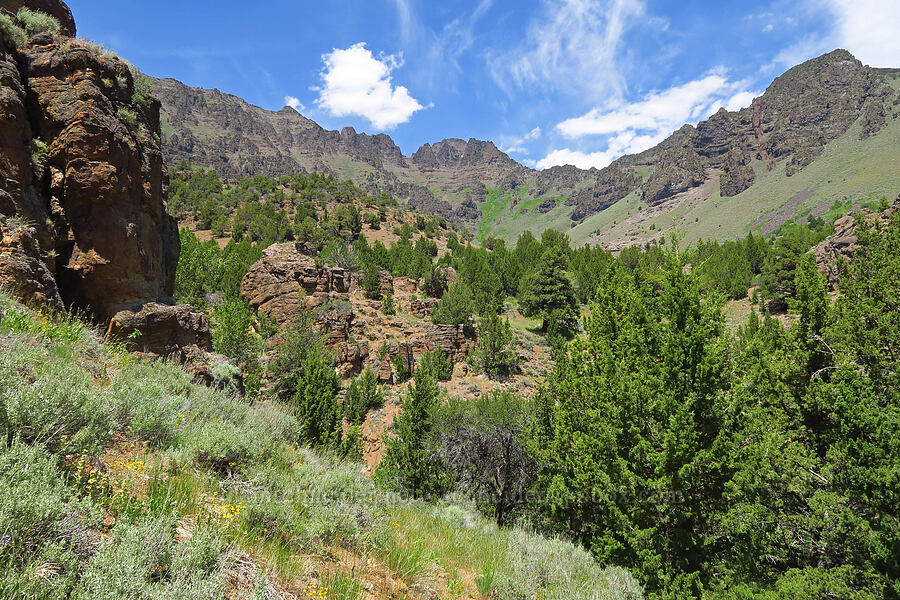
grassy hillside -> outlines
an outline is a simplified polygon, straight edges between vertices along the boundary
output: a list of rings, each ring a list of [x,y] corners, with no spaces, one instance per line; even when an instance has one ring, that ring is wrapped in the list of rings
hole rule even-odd
[[[288,406],[266,399],[251,403],[227,391],[231,372],[221,369],[220,390],[196,386],[177,365],[136,359],[74,318],[42,315],[0,296],[0,551],[0,595],[4,598],[329,598],[472,598],[641,599],[641,589],[624,569],[599,567],[588,554],[567,542],[547,539],[519,528],[498,529],[465,504],[449,501],[428,505],[387,495],[360,474],[361,466],[314,453],[296,445],[298,423]]]
[[[656,207],[648,208],[634,192],[609,208],[573,226],[569,217],[574,209],[561,198],[554,209],[545,214],[530,212],[537,204],[524,193],[522,200],[510,194],[502,197],[495,189],[480,207],[483,216],[480,228],[481,238],[493,235],[513,242],[524,230],[539,231],[549,228],[567,232],[575,244],[601,244],[617,249],[663,237],[676,224],[686,243],[693,243],[700,239],[736,239],[750,232],[769,234],[785,222],[810,215],[819,216],[841,203],[836,209],[844,215],[856,207],[877,203],[882,197],[895,198],[900,190],[900,119],[889,115],[887,126],[867,140],[860,140],[861,125],[857,124],[827,146],[821,156],[792,177],[786,177],[783,162],[769,172],[761,161],[755,162],[756,182],[749,189],[733,197],[721,197],[717,173],[706,185],[681,194]],[[807,197],[798,204],[790,202],[801,193]],[[891,78],[889,83],[900,89],[900,78]]]

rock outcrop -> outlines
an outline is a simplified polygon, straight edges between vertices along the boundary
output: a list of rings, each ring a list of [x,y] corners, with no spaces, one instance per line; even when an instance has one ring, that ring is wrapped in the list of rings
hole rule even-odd
[[[411,372],[419,358],[427,351],[442,349],[451,362],[464,362],[471,343],[462,326],[425,323],[414,325],[403,319],[383,314],[381,301],[365,299],[348,272],[342,269],[316,265],[315,260],[294,243],[273,244],[263,252],[263,258],[252,266],[242,281],[241,293],[253,309],[282,326],[293,323],[300,311],[309,311],[316,327],[336,359],[336,369],[341,376],[348,377],[370,366],[383,382],[395,380],[394,364],[402,364]],[[394,278],[384,271],[381,275],[382,291],[393,293],[396,302],[415,317],[426,321],[436,302],[433,298],[420,298],[419,281],[405,277]],[[443,274],[451,281],[456,280],[456,272],[448,267]]]
[[[65,3],[57,0],[0,0],[0,9],[4,10],[11,14],[15,14],[22,8],[28,8],[32,10],[38,10],[56,18],[60,25],[60,34],[67,37],[75,37],[76,33],[76,27],[74,19],[70,9]]]
[[[572,221],[580,222],[591,215],[604,210],[639,187],[642,179],[633,172],[610,166],[601,170],[595,183],[574,194],[565,203],[576,207],[570,216]]]
[[[336,298],[333,294],[347,294],[351,287],[350,273],[342,269],[317,266],[314,258],[305,253],[300,245],[292,243],[270,245],[263,253],[263,258],[252,266],[242,281],[241,293],[253,309],[264,314],[281,326],[292,323],[301,309],[319,307]]]
[[[0,284],[23,301],[79,310],[103,323],[127,310],[142,319],[141,331],[160,354],[172,353],[166,342],[182,345],[184,334],[202,348],[208,347],[208,331],[186,307],[169,307],[180,248],[176,221],[166,213],[165,200],[167,184],[160,141],[159,103],[135,89],[135,75],[127,63],[89,43],[71,38],[76,28],[66,4],[52,0],[2,1],[0,8],[11,14],[22,6],[54,15],[61,23],[61,34],[39,33],[15,47],[11,40],[0,39],[0,140],[0,280]]]
[[[841,279],[845,274],[845,267],[852,262],[858,246],[857,229],[857,218],[861,218],[870,223],[885,226],[895,213],[900,212],[900,195],[889,208],[879,212],[864,210],[857,215],[848,215],[840,218],[835,222],[833,234],[814,247],[810,251],[815,257],[819,271],[827,278],[830,286],[834,290],[838,289]]]

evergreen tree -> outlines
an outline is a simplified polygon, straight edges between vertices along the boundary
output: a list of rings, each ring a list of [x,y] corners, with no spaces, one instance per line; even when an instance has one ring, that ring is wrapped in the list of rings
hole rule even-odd
[[[463,281],[457,280],[442,297],[435,308],[432,317],[433,322],[441,324],[470,325],[474,309],[474,302],[471,291]]]
[[[376,472],[376,479],[383,484],[416,498],[432,497],[447,489],[448,477],[435,450],[434,435],[434,417],[439,394],[436,382],[429,371],[420,369],[415,372],[414,383],[404,400],[401,412],[395,423],[396,436],[388,440],[384,459]]]
[[[453,371],[453,366],[448,359],[445,352],[439,347],[434,350],[425,352],[416,367],[416,371],[423,370],[429,372],[433,379],[440,381],[447,381],[451,379]]]
[[[336,447],[341,443],[341,424],[338,400],[338,382],[332,366],[323,356],[317,354],[308,359],[304,371],[297,382],[294,403],[301,426],[302,440],[315,448]]]
[[[561,356],[549,388],[549,413],[534,444],[543,467],[538,484],[544,492],[544,513],[556,531],[569,532],[595,554],[601,562],[627,565],[639,573],[651,591],[667,590],[672,597],[695,597],[701,588],[701,579],[711,574],[703,569],[713,552],[710,519],[720,508],[727,468],[719,449],[721,429],[717,400],[727,384],[722,318],[715,304],[701,301],[695,278],[685,273],[681,262],[670,257],[660,294],[647,284],[638,285],[618,267],[609,269],[585,325],[588,337],[572,341],[568,352]]]
[[[486,375],[493,377],[506,377],[518,367],[519,359],[516,350],[515,338],[508,320],[502,320],[497,314],[489,314],[478,320],[478,342],[476,353],[478,364]]]
[[[369,411],[380,408],[384,405],[384,399],[375,375],[369,367],[364,372],[352,381],[345,395],[344,402],[344,416],[351,425],[362,425]]]
[[[577,303],[572,285],[566,273],[566,261],[562,250],[555,244],[544,250],[536,270],[524,277],[520,294],[520,305],[524,316],[542,319],[542,331],[547,331],[552,317],[562,331],[576,331],[579,315]]]
[[[361,284],[367,298],[377,300],[382,298],[381,274],[378,265],[373,262],[369,262],[364,265],[363,271],[364,273]]]

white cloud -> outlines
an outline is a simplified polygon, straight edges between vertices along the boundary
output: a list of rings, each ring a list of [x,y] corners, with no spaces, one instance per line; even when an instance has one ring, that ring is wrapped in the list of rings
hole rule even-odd
[[[529,151],[525,145],[529,142],[533,141],[541,137],[542,131],[540,127],[536,126],[529,132],[519,137],[505,141],[501,147],[502,151],[508,154],[514,153],[523,154],[528,154]]]
[[[900,67],[900,8],[896,0],[824,0],[836,17],[835,36],[838,45],[847,49],[861,61],[874,67]]]
[[[587,153],[579,151],[567,149],[559,149],[551,152],[542,159],[532,164],[538,169],[546,169],[554,166],[571,165],[575,166],[581,169],[588,169],[592,167],[601,168],[608,165],[612,159],[608,152],[603,152]]]
[[[742,108],[749,107],[754,99],[762,94],[758,92],[742,91],[732,96],[724,106],[729,111],[737,111]]]
[[[593,109],[583,116],[566,120],[556,125],[556,130],[571,141],[588,136],[602,136],[603,151],[587,152],[565,148],[554,150],[533,164],[540,169],[556,165],[570,164],[583,168],[593,167],[602,168],[621,155],[638,153],[653,147],[686,123],[695,123],[709,116],[723,106],[730,110],[736,110],[749,105],[757,94],[744,89],[746,82],[728,80],[721,68],[699,79],[661,91],[652,93],[643,100],[630,104],[623,104],[612,110]]]
[[[304,111],[305,107],[298,98],[291,96],[285,96],[284,101],[286,106],[288,106],[299,112]]]
[[[622,37],[644,12],[643,0],[542,0],[542,7],[530,25],[524,42],[508,51],[487,57],[494,80],[511,94],[513,86],[524,87],[536,85],[551,87],[561,83],[574,92],[588,92],[595,101],[608,96],[619,97],[625,89],[625,80],[621,73],[618,56]]]
[[[719,70],[699,79],[659,92],[652,93],[644,100],[607,111],[596,108],[581,117],[565,120],[557,125],[557,129],[567,138],[574,139],[590,135],[606,135],[630,132],[636,136],[640,133],[655,138],[662,134],[668,134],[687,122],[700,120],[710,115],[710,108],[715,108],[717,103],[724,105],[724,100],[735,98],[743,82],[730,82]]]
[[[774,30],[774,26],[772,23],[768,23],[762,30],[763,33],[767,33],[772,31]]]
[[[402,123],[408,122],[415,112],[424,108],[409,92],[405,86],[393,86],[390,73],[403,65],[402,55],[383,55],[377,58],[365,47],[365,43],[358,43],[346,49],[335,49],[322,57],[325,66],[321,74],[323,85],[318,89],[319,96],[315,103],[335,117],[355,115],[368,119],[375,128],[390,130]]]

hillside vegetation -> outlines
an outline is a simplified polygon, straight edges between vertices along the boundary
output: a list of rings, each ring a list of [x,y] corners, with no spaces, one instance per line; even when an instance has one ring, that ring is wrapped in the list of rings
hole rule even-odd
[[[380,490],[360,474],[359,466],[302,448],[297,411],[277,401],[243,399],[228,391],[225,377],[220,391],[196,385],[175,365],[133,359],[121,346],[104,343],[92,329],[73,317],[45,315],[0,297],[0,530],[0,595],[4,598],[304,598],[350,598],[479,597],[491,593],[502,598],[641,599],[641,588],[623,569],[602,569],[583,549],[518,528],[498,529],[463,502],[449,500],[433,504],[404,500]]]

